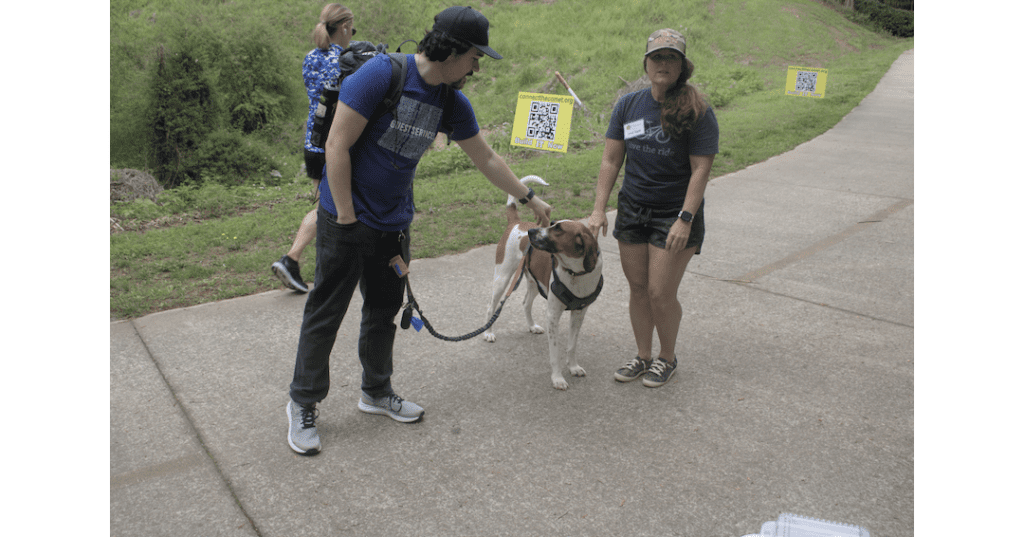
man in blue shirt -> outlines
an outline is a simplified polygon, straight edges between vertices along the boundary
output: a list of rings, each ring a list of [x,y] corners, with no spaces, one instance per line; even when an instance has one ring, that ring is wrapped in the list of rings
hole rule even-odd
[[[409,262],[409,227],[414,215],[412,183],[419,160],[439,132],[444,132],[464,150],[474,164],[494,186],[522,201],[547,226],[552,208],[521,183],[500,156],[482,138],[469,100],[459,91],[474,72],[480,71],[479,60],[486,55],[498,60],[503,57],[488,46],[488,21],[480,12],[468,7],[451,7],[435,16],[433,29],[421,40],[416,55],[407,55],[407,76],[396,112],[373,115],[389,88],[391,72],[390,60],[385,54],[374,58],[344,80],[326,148],[325,181],[321,181],[320,206],[317,225],[317,261],[314,283],[305,307],[289,401],[289,446],[298,453],[309,456],[319,452],[321,445],[315,423],[317,412],[315,405],[326,396],[329,388],[328,361],[338,330],[357,285],[364,297],[357,353],[363,368],[362,391],[358,406],[363,412],[385,415],[402,422],[417,422],[425,412],[421,407],[396,395],[391,385],[396,316],[402,305],[405,282],[388,264],[397,255]]]

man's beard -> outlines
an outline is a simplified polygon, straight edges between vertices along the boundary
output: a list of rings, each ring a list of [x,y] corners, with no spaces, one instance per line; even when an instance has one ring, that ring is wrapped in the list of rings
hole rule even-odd
[[[468,80],[468,78],[472,74],[468,74],[458,81],[452,84],[451,87],[456,90],[461,90],[465,85]]]

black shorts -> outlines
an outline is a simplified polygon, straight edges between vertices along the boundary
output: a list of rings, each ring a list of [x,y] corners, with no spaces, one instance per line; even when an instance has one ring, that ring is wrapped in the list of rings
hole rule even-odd
[[[618,198],[618,207],[613,234],[617,240],[630,244],[643,244],[647,243],[665,249],[667,236],[672,226],[678,218],[679,209],[663,210],[657,210],[641,206],[621,194]],[[701,205],[694,217],[691,227],[691,231],[685,249],[696,247],[696,255],[700,253],[705,234],[704,215],[704,201]]]
[[[321,152],[312,152],[308,150],[304,150],[304,158],[306,167],[307,177],[313,180],[321,180],[325,163],[325,153]]]

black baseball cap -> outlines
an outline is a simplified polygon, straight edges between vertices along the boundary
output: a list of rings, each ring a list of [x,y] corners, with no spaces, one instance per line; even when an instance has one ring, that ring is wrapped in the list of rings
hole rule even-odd
[[[489,28],[489,22],[483,14],[468,6],[449,7],[435,16],[433,30],[441,32],[452,38],[467,42],[487,55],[495,59],[502,59],[501,55],[488,46]]]

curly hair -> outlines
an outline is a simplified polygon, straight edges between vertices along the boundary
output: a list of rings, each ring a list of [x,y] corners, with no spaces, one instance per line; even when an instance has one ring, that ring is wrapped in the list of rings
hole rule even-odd
[[[446,33],[434,30],[427,30],[423,39],[418,43],[417,52],[423,52],[429,60],[437,62],[443,62],[450,56],[460,56],[470,50],[473,46],[467,42],[459,40],[449,37]]]
[[[697,87],[688,82],[695,69],[694,63],[684,56],[682,72],[676,82],[667,90],[664,102],[661,105],[661,124],[663,131],[676,138],[681,137],[687,133],[707,111],[708,107],[707,97],[699,91]],[[643,64],[646,73],[646,57]]]

